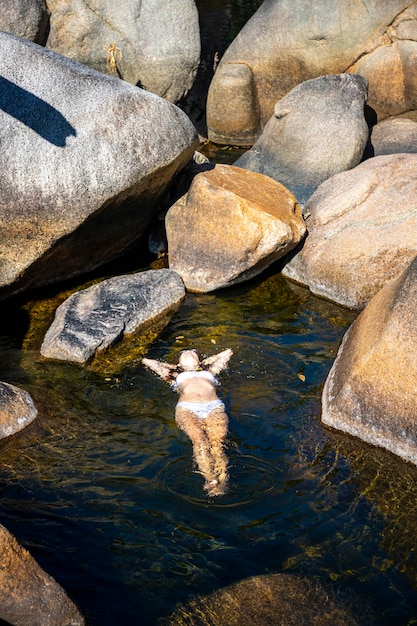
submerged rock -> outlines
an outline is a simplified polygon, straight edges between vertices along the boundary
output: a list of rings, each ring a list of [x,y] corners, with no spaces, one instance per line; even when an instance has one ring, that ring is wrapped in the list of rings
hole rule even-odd
[[[34,44],[5,33],[0,33],[0,52],[4,61],[0,81],[0,129],[2,174],[0,185],[0,296],[62,280],[91,270],[125,252],[144,234],[173,177],[189,160],[199,142],[194,126],[185,114],[166,100],[81,65]]]
[[[22,430],[36,418],[38,412],[30,395],[28,392],[8,383],[0,382],[0,439],[10,436]]]
[[[417,465],[417,443],[415,434],[417,423],[417,400],[415,391],[417,384],[417,362],[415,356],[415,348],[417,340],[417,326],[415,322],[415,313],[417,306],[417,257],[397,279],[387,284],[369,303],[346,333],[324,387],[322,398],[322,420],[324,424],[357,437],[369,443],[386,449],[408,461]]]
[[[346,601],[318,582],[286,574],[272,574],[261,576],[255,576],[238,582],[215,592],[205,597],[193,600],[185,605],[180,605],[171,617],[161,620],[161,626],[175,626],[179,624],[183,626],[239,626],[243,624],[253,624],[257,626],[275,626],[279,625],[292,626],[358,626],[363,623],[353,612]],[[356,607],[358,615],[360,610]],[[364,616],[363,611],[360,616]]]
[[[305,0],[270,0],[263,3],[241,31],[223,55],[210,85],[207,100],[207,115],[208,137],[213,142],[234,145],[248,145],[248,139],[257,137],[271,116],[276,103],[298,84],[320,76],[347,72],[365,77],[369,82],[369,104],[376,112],[379,119],[389,116],[403,114],[416,115],[415,95],[417,84],[414,60],[417,50],[417,20],[414,1],[408,0],[353,2],[349,0],[312,3]]]
[[[168,247],[169,267],[181,275],[188,290],[196,292],[208,292],[244,281],[258,274],[276,260],[283,256],[300,242],[306,231],[300,208],[293,194],[280,184],[268,177],[257,173],[226,165],[218,165],[194,177],[189,192],[170,208],[166,217],[166,228]]]
[[[325,76],[302,83],[275,104],[274,114],[266,125],[262,134],[254,146],[237,160],[234,165],[265,174],[281,183],[293,192],[300,204],[304,205],[307,199],[321,183],[335,174],[353,168],[361,161],[368,138],[369,133],[364,114],[364,107],[367,95],[367,81],[360,76],[342,74],[334,76]]]
[[[128,82],[139,86],[172,102],[178,102],[188,91],[194,82],[200,59],[200,37],[198,13],[194,0],[125,0],[121,3],[116,3],[112,0],[96,0],[93,4],[80,0],[47,0],[51,16],[51,26],[47,46],[57,52],[102,72],[108,72]]]
[[[60,585],[40,567],[27,550],[22,547],[15,538],[4,526],[0,525],[0,619],[10,624],[21,626],[83,626],[85,622],[77,607],[69,598]]]
[[[354,309],[362,309],[377,292],[390,280],[396,277],[406,268],[417,253],[417,154],[397,154],[371,158],[348,172],[341,173],[324,182],[310,198],[304,210],[311,215],[307,218],[308,235],[302,248],[283,268],[283,273],[286,277],[309,287],[313,293]]]
[[[173,314],[185,296],[184,284],[178,274],[168,269],[161,269],[110,278],[81,291],[74,293],[58,307],[54,320],[47,332],[41,347],[41,353],[44,357],[81,363],[85,363],[98,351],[103,350],[122,338],[126,334],[130,334],[147,328],[158,321]]]

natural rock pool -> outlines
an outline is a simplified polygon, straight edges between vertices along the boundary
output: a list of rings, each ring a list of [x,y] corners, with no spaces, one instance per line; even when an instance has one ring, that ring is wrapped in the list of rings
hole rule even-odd
[[[50,361],[40,357],[39,348],[58,304],[79,285],[68,285],[65,294],[60,287],[0,304],[0,379],[30,391],[40,415],[26,430],[0,444],[0,520],[78,604],[89,626],[137,625],[152,626],[194,595],[204,595],[254,575],[284,573],[319,581],[357,606],[370,607],[376,613],[375,626],[417,624],[417,587],[416,540],[417,468],[385,452],[323,427],[320,422],[320,400],[322,387],[344,333],[357,314],[319,298],[282,277],[276,265],[251,282],[209,295],[189,295],[163,332],[150,334],[148,356],[173,362],[182,348],[195,347],[205,356],[230,347],[234,352],[228,371],[220,375],[222,395],[231,421],[227,449],[230,465],[230,492],[216,499],[209,499],[202,490],[203,478],[193,471],[190,440],[174,426],[175,393],[140,364],[144,344],[134,337],[115,346],[87,367]],[[228,44],[261,0],[198,0],[199,9],[205,11],[202,35],[207,63]],[[130,257],[128,265],[105,269],[102,277],[146,267]],[[208,156],[231,163],[239,156],[225,147],[216,156],[207,145]],[[218,11],[224,18],[218,28]]]
[[[174,361],[180,349],[193,346],[206,355],[230,346],[234,351],[229,370],[221,376],[221,392],[231,420],[227,451],[230,461],[231,491],[225,496],[209,500],[202,489],[203,478],[193,471],[190,442],[176,427],[173,420],[176,397],[169,387],[140,364],[141,347],[132,340],[115,347],[87,368],[40,358],[39,345],[62,294],[45,294],[32,301],[1,304],[1,379],[30,390],[41,416],[21,434],[0,443],[2,463],[0,469],[0,520],[78,603],[89,624],[104,626],[119,623],[152,625],[194,594],[204,594],[252,575],[279,572],[313,577],[343,593],[355,593],[361,602],[376,610],[379,624],[414,624],[417,607],[415,547],[416,525],[417,469],[386,453],[324,428],[320,422],[320,391],[344,332],[357,314],[312,296],[307,290],[285,280],[274,267],[253,282],[212,294],[190,295],[149,349],[148,356]]]

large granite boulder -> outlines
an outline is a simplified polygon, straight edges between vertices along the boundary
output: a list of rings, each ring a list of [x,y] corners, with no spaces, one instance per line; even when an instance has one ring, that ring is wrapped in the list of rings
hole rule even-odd
[[[46,7],[45,0],[2,0],[0,3],[0,30],[19,36],[42,45],[46,43],[49,19]]]
[[[381,118],[416,110],[417,75],[414,70],[417,50],[417,10],[413,0],[405,0],[354,2],[347,0],[335,2],[310,2],[306,0],[269,0],[264,2],[231,44],[221,60],[210,86],[207,103],[207,117],[208,135],[213,142],[237,145],[251,145],[273,113],[274,104],[297,85],[318,76],[348,72],[360,74],[369,80],[369,94],[368,103]]]
[[[378,156],[386,154],[407,153],[417,153],[417,122],[406,118],[389,118],[375,125],[372,129],[371,140],[371,144],[374,156]]]
[[[0,525],[0,619],[9,624],[20,626],[83,626],[85,622],[78,609],[59,584],[42,569],[29,553],[4,526]]]
[[[325,180],[335,174],[355,167],[361,160],[368,140],[369,132],[364,113],[367,91],[367,81],[359,75],[341,74],[309,80],[296,87],[279,101],[275,106],[273,115],[266,125],[262,134],[253,147],[236,160],[235,165],[268,175],[284,185],[294,193],[299,203],[303,205],[316,188]]]
[[[417,253],[417,154],[394,154],[369,159],[350,171],[338,174],[323,183],[309,199],[305,207],[308,235],[302,248],[283,268],[283,273],[286,277],[309,287],[312,292],[345,306],[355,309],[362,309],[377,292],[391,279],[396,277],[406,268]]]
[[[370,612],[356,606],[354,612],[344,598],[318,582],[287,574],[276,574],[251,577],[216,591],[205,597],[193,599],[185,605],[179,605],[173,615],[161,621],[161,625],[170,626],[239,626],[243,624],[261,626],[356,626],[364,623],[360,618],[368,619]]]
[[[417,384],[417,361],[415,357],[415,348],[417,340],[416,310],[417,306],[417,257],[397,279],[388,283],[368,304],[345,335],[335,361],[324,386],[322,398],[322,420],[324,424],[358,437],[371,444],[382,447],[410,462],[417,464],[417,442],[416,438],[417,416],[417,399],[415,391]]]
[[[166,228],[168,247],[169,267],[181,275],[188,290],[196,292],[208,292],[244,281],[258,274],[276,260],[294,248],[305,235],[305,226],[300,207],[292,193],[271,178],[258,173],[227,165],[219,165],[195,176],[188,193],[171,207],[166,216]]]
[[[116,3],[112,0],[97,0],[88,3],[83,0],[47,0],[51,23],[47,46],[53,50],[102,72],[109,72],[128,82],[142,87],[173,102],[178,102],[192,86],[200,60],[200,35],[197,9],[193,0],[125,0],[121,3]]]
[[[28,392],[8,383],[0,382],[0,439],[11,436],[24,428],[36,418],[38,412],[30,395]]]
[[[41,347],[41,353],[44,357],[81,363],[86,363],[97,352],[105,349],[126,335],[142,331],[152,325],[165,319],[165,325],[186,295],[184,285],[178,274],[168,269],[161,269],[114,277],[103,281],[73,294],[58,307],[54,320],[47,332]]]
[[[189,160],[198,144],[196,132],[188,117],[171,103],[117,79],[106,76],[25,40],[0,32],[0,52],[3,59],[0,96],[0,129],[2,174],[0,185],[0,297],[30,287],[47,284],[88,271],[124,252],[144,234],[172,178]]]

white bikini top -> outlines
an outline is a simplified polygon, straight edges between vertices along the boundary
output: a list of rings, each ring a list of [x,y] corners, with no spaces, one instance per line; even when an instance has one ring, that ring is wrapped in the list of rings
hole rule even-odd
[[[210,372],[206,370],[201,370],[197,371],[185,371],[180,373],[172,385],[173,388],[176,389],[184,382],[193,378],[204,378],[211,382],[214,385],[219,385],[219,383],[215,376]]]

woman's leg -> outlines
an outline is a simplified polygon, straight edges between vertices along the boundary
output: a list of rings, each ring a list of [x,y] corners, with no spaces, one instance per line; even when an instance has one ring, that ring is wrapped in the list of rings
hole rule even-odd
[[[202,425],[203,420],[199,419],[193,412],[181,407],[177,407],[175,415],[175,420],[179,428],[185,432],[192,442],[193,448],[193,455],[199,470],[208,484],[215,479],[214,467],[210,441]]]
[[[218,408],[213,411],[208,418],[204,420],[204,429],[209,442],[213,463],[213,467],[215,478],[218,482],[218,486],[216,490],[220,493],[224,493],[226,484],[228,479],[228,474],[227,467],[229,462],[224,450],[225,439],[228,431],[228,417],[222,408]]]

